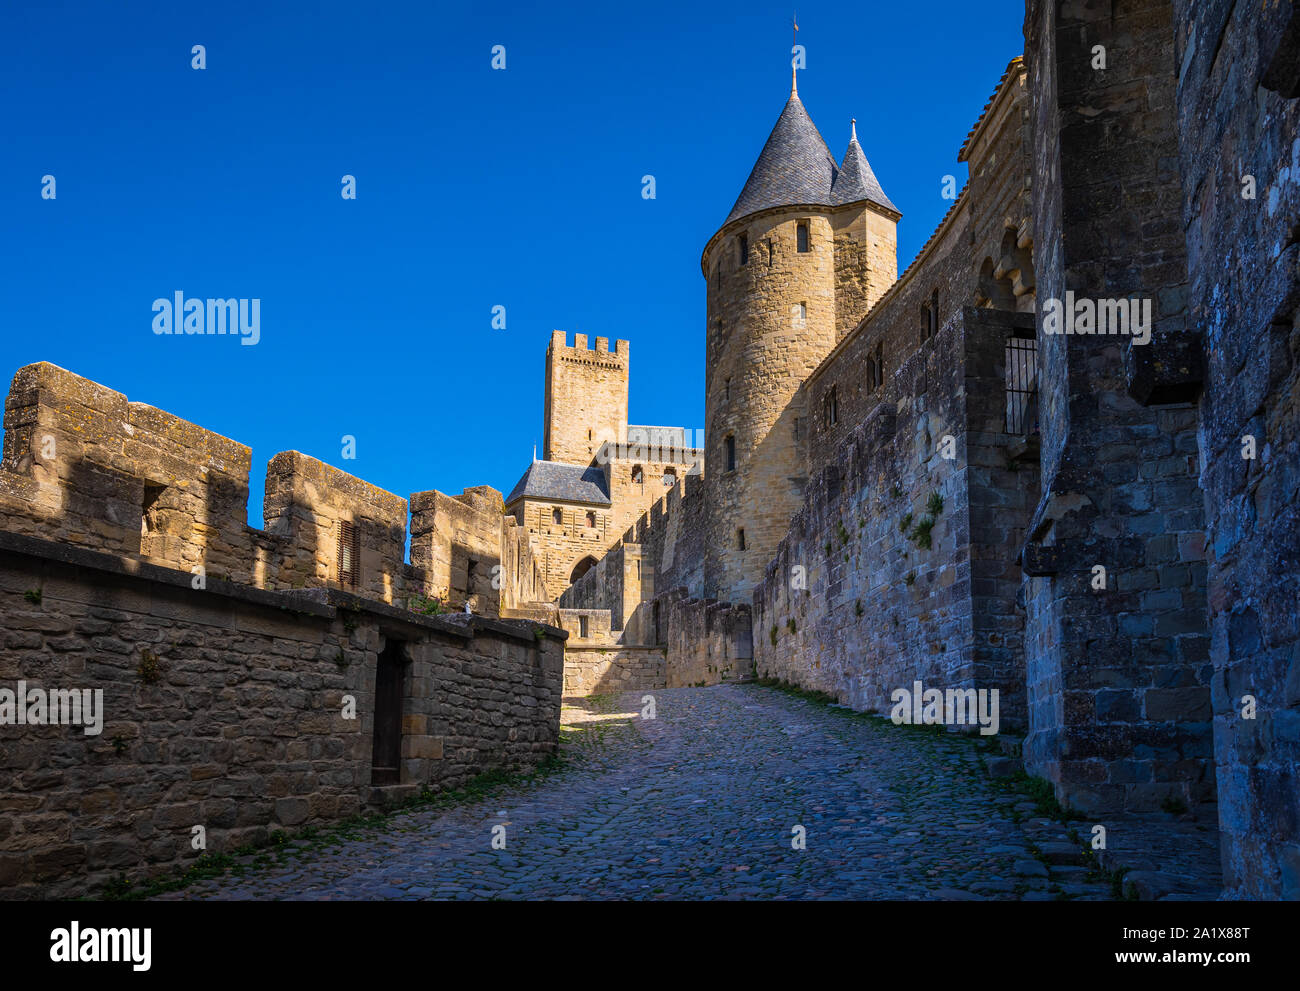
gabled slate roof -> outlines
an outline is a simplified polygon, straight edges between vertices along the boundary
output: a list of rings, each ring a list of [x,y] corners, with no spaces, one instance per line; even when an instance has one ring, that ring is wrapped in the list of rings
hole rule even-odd
[[[801,204],[833,206],[866,200],[898,212],[885,195],[855,138],[846,154],[845,175],[839,179],[841,170],[797,95],[792,93],[765,144],[738,198],[724,223],[770,208]]]
[[[543,461],[534,461],[505,500],[507,506],[521,498],[558,501],[564,501],[607,506],[611,504],[604,471],[599,466],[582,466]]]

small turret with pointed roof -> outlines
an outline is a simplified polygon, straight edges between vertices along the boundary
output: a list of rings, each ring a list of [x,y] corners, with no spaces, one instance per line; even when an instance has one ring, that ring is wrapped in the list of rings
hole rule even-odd
[[[851,137],[841,165],[832,183],[830,198],[831,204],[837,206],[860,201],[867,201],[901,214],[883,191],[858,141],[856,131],[856,118],[851,123]]]

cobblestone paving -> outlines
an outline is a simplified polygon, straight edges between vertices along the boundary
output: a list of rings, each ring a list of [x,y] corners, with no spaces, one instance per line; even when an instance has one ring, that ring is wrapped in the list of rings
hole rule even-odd
[[[585,700],[565,707],[565,768],[554,775],[455,807],[397,814],[385,828],[274,865],[199,883],[162,897],[226,899],[1005,899],[1110,898],[1110,882],[1089,872],[1063,824],[1037,816],[1023,793],[1001,790],[989,780],[973,742],[873,721],[758,685],[655,690],[657,719],[639,719],[641,692]],[[505,824],[507,849],[491,849],[492,827]],[[792,826],[806,829],[806,850],[792,849]]]

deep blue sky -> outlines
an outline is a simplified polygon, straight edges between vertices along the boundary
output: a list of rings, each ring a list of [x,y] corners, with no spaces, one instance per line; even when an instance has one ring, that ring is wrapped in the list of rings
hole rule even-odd
[[[552,328],[632,341],[631,423],[703,427],[703,246],[727,214],[789,93],[790,3],[517,4],[205,3],[9,3],[0,8],[0,288],[4,289],[0,376],[45,359],[253,447],[251,520],[259,526],[265,464],[276,451],[298,449],[399,494],[487,483],[508,492],[541,442],[544,353]],[[908,264],[950,204],[939,196],[942,175],[966,176],[955,155],[1010,58],[1022,51],[1022,3],[931,0],[927,3],[798,3],[799,40],[808,51],[799,94],[838,159],[856,115],[860,141],[887,194],[900,207],[899,270]],[[178,290],[195,297],[260,297],[261,343],[242,347],[236,338],[154,336],[151,303]],[[340,198],[342,175],[357,176],[357,200]],[[40,199],[41,176],[56,176],[57,200]],[[206,45],[207,69],[190,69],[192,45]],[[507,70],[489,68],[494,44],[506,45]],[[507,307],[507,330],[491,329],[491,307]],[[357,459],[341,459],[341,436],[357,437]],[[641,199],[642,175],[656,176],[657,199]]]

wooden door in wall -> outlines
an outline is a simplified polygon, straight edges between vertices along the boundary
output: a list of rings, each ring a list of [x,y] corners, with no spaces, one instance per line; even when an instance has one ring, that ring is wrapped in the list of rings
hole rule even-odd
[[[372,785],[396,784],[400,781],[401,722],[403,663],[400,645],[390,643],[379,656],[376,671],[374,725],[372,760]]]

